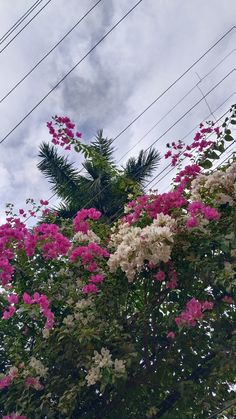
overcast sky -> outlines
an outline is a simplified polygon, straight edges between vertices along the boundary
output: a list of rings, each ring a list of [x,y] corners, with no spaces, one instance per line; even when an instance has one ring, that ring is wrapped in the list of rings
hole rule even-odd
[[[88,143],[99,129],[103,127],[105,136],[114,137],[226,32],[235,24],[236,0],[143,0],[140,4],[38,108],[0,145],[0,213],[2,218],[6,202],[14,202],[17,208],[24,207],[25,198],[46,199],[51,195],[50,186],[37,169],[39,143],[50,140],[45,124],[53,114],[68,115],[72,118]],[[163,155],[166,143],[183,137],[205,118],[218,118],[236,101],[235,80],[235,63],[236,53],[234,49],[236,35],[234,30],[208,54],[115,142],[117,160],[122,164],[132,155],[137,155],[141,148],[147,148],[190,108],[212,89],[206,98],[208,103],[203,99],[194,109],[157,142],[156,146]],[[0,105],[1,124],[0,129],[0,141],[59,80],[138,0],[103,0],[90,14],[40,66],[7,98]],[[0,55],[0,100],[15,83],[24,76],[83,15],[97,0],[52,0],[44,9]],[[33,0],[0,0],[0,38],[19,17],[33,4]],[[168,188],[170,175],[156,186],[162,191]],[[181,101],[184,96],[201,80],[195,89]],[[156,174],[168,163],[163,160]],[[166,118],[162,117],[181,100]],[[31,17],[48,1],[44,0]],[[140,139],[156,124],[155,128],[140,141]],[[121,159],[130,148],[134,149]],[[211,109],[213,116],[208,117]],[[1,43],[1,50],[6,43]],[[223,82],[214,88],[224,78]],[[79,158],[74,154],[74,160]]]

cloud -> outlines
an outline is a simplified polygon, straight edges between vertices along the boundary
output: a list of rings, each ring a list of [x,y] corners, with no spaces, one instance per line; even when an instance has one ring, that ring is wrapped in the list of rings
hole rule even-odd
[[[191,2],[184,0],[144,0],[94,51],[9,137],[0,147],[0,170],[1,212],[4,207],[4,202],[13,201],[21,208],[26,197],[45,198],[51,195],[49,184],[36,169],[38,148],[41,141],[49,139],[45,124],[53,114],[67,114],[73,118],[88,142],[99,128],[104,128],[104,134],[113,138],[164,90],[235,23],[236,3],[230,0],[226,3],[218,0]],[[210,113],[204,99],[176,125],[177,120],[203,96],[197,87],[168,115],[164,116],[199,80],[197,73],[202,78],[225,56],[234,48],[236,34],[234,30],[136,122],[115,141],[117,160],[126,153],[121,164],[132,154],[137,155],[140,148],[147,148],[159,137],[156,147],[164,154],[166,142],[182,137]],[[107,2],[103,0],[94,10],[16,91],[0,105],[1,120],[0,139],[14,126],[97,41],[117,21],[135,4],[136,0],[111,0]],[[58,0],[50,3],[44,10],[0,56],[1,62],[0,97],[4,95],[76,22],[95,2],[87,0],[75,1]],[[219,107],[215,114],[218,118],[231,104],[231,99],[220,108],[220,104],[234,93],[235,72],[206,97],[211,110]],[[8,1],[1,5],[0,26],[3,33],[32,3],[28,0],[14,4],[14,9]],[[200,83],[201,90],[205,94],[235,66],[235,53],[233,53]],[[150,128],[161,119],[163,120],[135,147],[135,145]],[[168,188],[170,177],[161,182],[161,188]],[[167,164],[163,159],[160,170]],[[164,135],[171,125],[175,126]]]

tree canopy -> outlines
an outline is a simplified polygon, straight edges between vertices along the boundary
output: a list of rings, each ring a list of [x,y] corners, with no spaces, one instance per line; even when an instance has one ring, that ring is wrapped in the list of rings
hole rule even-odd
[[[93,419],[194,418],[235,417],[235,341],[236,196],[236,162],[233,160],[213,170],[212,166],[225,149],[225,144],[234,140],[230,128],[236,123],[236,106],[233,106],[223,125],[201,124],[192,144],[172,143],[165,155],[175,164],[181,164],[169,191],[162,194],[136,194],[124,208],[124,212],[111,226],[103,220],[101,211],[93,207],[80,209],[72,220],[62,219],[58,225],[56,217],[43,209],[47,221],[29,229],[24,222],[24,212],[15,215],[10,208],[6,223],[0,226],[0,274],[3,290],[0,296],[1,307],[0,334],[0,412],[4,418],[72,418]],[[55,144],[75,147],[79,152],[94,153],[71,135],[71,121],[67,118],[60,118],[60,131],[53,131],[54,125],[49,123]],[[126,171],[132,170],[132,160]],[[42,207],[48,204],[41,200]],[[184,167],[183,158],[188,162]]]

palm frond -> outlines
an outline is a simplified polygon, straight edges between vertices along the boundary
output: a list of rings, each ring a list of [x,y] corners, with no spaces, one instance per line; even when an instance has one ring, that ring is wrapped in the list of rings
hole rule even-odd
[[[158,167],[160,159],[160,155],[158,151],[152,148],[147,151],[141,150],[137,158],[131,157],[127,162],[124,171],[125,176],[137,182],[142,186],[143,186],[146,180],[152,175],[154,170]]]
[[[45,176],[52,185],[52,190],[61,198],[67,203],[77,201],[78,197],[81,192],[81,188],[79,186],[81,178],[78,174],[76,168],[73,163],[68,162],[68,159],[64,157],[59,155],[55,147],[50,145],[46,143],[41,143],[39,155],[40,161],[38,164],[39,169]]]

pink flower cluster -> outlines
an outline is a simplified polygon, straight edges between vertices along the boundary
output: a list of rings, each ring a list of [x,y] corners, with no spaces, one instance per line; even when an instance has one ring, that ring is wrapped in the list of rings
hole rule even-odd
[[[196,164],[191,164],[193,165],[189,165],[185,166],[185,168],[179,172],[174,180],[177,183],[181,184],[182,187],[186,187],[187,184],[192,180],[199,174],[201,170],[200,166]]]
[[[24,224],[18,219],[14,219],[12,217],[8,218],[6,223],[0,226],[0,278],[2,282],[2,286],[6,286],[10,282],[12,278],[12,274],[14,273],[14,269],[10,262],[14,257],[14,252],[10,247],[17,243],[18,248],[22,247],[21,246],[21,241],[23,241],[27,230]]]
[[[191,145],[185,145],[183,141],[179,140],[178,142],[172,142],[172,144],[166,144],[169,149],[165,155],[166,159],[170,157],[173,158],[171,162],[172,166],[176,166],[182,154],[185,157],[191,158],[194,156],[193,153],[201,153],[211,147],[216,141],[208,140],[206,138],[207,134],[215,134],[219,138],[221,134],[219,126],[214,128],[214,124],[212,123],[206,127],[202,124],[200,124],[200,130],[196,133],[193,141]],[[174,150],[178,153],[172,151]]]
[[[38,304],[42,313],[46,319],[45,328],[46,329],[51,329],[54,325],[54,315],[50,308],[50,303],[46,295],[35,292],[32,297],[27,293],[25,291],[22,297],[24,304],[32,305],[33,304]]]
[[[43,223],[35,228],[33,232],[37,235],[30,238],[30,248],[32,248],[34,241],[38,241],[43,242],[42,247],[44,259],[53,259],[60,255],[66,255],[70,247],[70,240],[61,234],[58,226],[54,224],[49,224]]]
[[[10,375],[6,375],[2,378],[0,378],[0,390],[5,388],[9,387],[9,384],[10,386],[14,378],[13,376],[9,374]]]
[[[90,208],[88,209],[83,209],[77,212],[76,216],[73,221],[73,225],[75,233],[76,232],[81,232],[85,234],[87,233],[89,229],[89,225],[87,221],[85,220],[89,219],[94,220],[94,221],[99,219],[101,216],[101,212],[97,210],[94,208]]]
[[[4,310],[2,317],[3,319],[7,320],[15,314],[16,309],[14,305],[18,303],[18,298],[17,294],[13,293],[9,295],[8,295],[7,299],[10,305],[9,305],[7,309]]]
[[[9,415],[4,415],[3,414],[2,419],[26,419],[28,418],[24,415],[17,415],[19,414],[12,412],[14,413],[12,413]]]
[[[208,301],[203,302],[199,302],[197,299],[193,298],[187,303],[186,308],[186,310],[182,312],[179,316],[175,318],[175,321],[178,326],[189,326],[193,327],[196,326],[196,322],[197,320],[201,320],[203,317],[203,312],[206,310],[211,310],[213,307],[213,303]]]
[[[157,214],[163,213],[164,214],[170,214],[173,209],[177,208],[181,208],[187,204],[187,200],[183,197],[181,188],[159,195],[155,195],[149,196],[145,195],[141,197],[138,197],[135,201],[131,201],[127,206],[129,213],[122,219],[126,222],[132,224],[138,221],[141,214],[146,213],[151,219],[156,218]]]
[[[166,283],[166,288],[172,289],[176,288],[177,284],[177,274],[174,268],[173,269],[173,264],[171,261],[166,264],[168,269],[167,275],[161,268],[154,276],[154,279],[161,282],[165,280],[166,280],[167,276],[169,280]]]
[[[81,138],[81,133],[77,132],[74,132],[75,124],[67,117],[62,117],[54,116],[53,118],[52,116],[52,121],[48,122],[47,125],[49,132],[52,136],[52,143],[56,145],[59,145],[67,150],[71,150],[71,144],[76,142],[75,138]]]
[[[34,388],[36,390],[42,390],[44,387],[39,381],[38,379],[30,376],[28,376],[25,380],[25,384],[26,386]]]
[[[188,228],[192,228],[198,226],[198,220],[196,217],[201,214],[202,215],[208,220],[213,220],[218,221],[220,217],[220,213],[214,208],[209,206],[205,206],[202,202],[198,201],[195,201],[189,204],[187,209],[190,215],[190,219],[189,217],[187,221],[187,226]]]
[[[98,292],[97,284],[103,282],[105,276],[99,272],[99,267],[97,262],[97,258],[109,258],[109,253],[104,249],[96,243],[92,242],[85,246],[81,246],[76,248],[71,252],[70,259],[71,262],[75,262],[79,259],[82,264],[84,269],[91,273],[96,271],[99,273],[91,275],[90,279],[88,284],[83,287],[83,291],[85,294]]]

